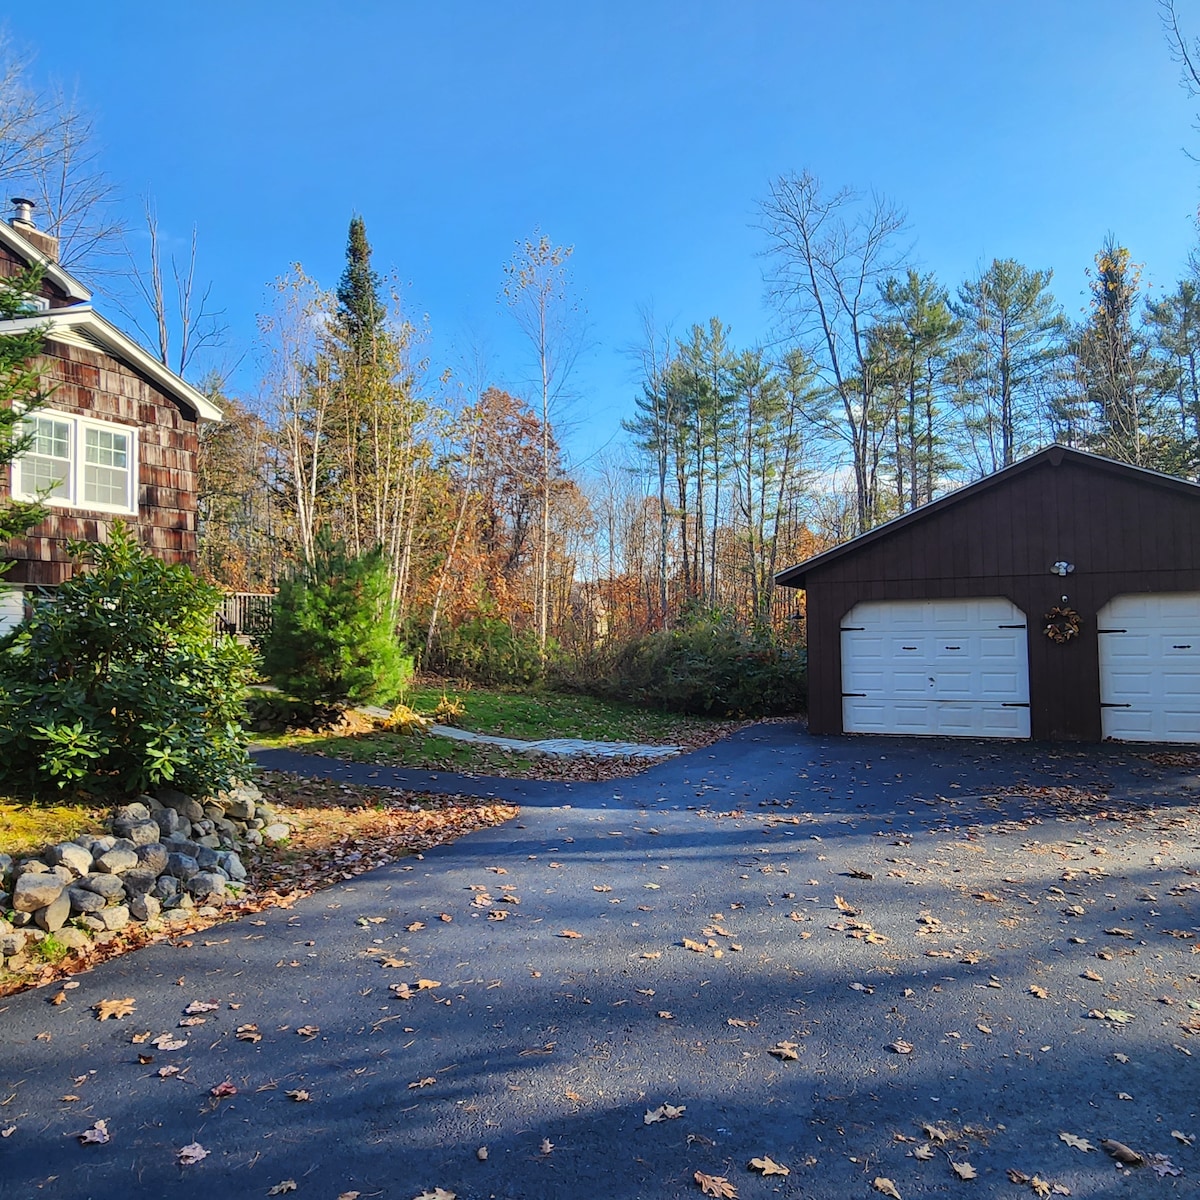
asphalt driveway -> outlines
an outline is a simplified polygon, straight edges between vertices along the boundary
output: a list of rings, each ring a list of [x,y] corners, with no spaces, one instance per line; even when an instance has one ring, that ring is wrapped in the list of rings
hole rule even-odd
[[[815,739],[784,723],[753,726],[717,745],[616,782],[572,785],[430,776],[275,752],[259,755],[264,766],[415,788],[494,795],[523,805],[519,820],[317,894],[296,905],[114,960],[83,976],[59,1007],[41,990],[4,1001],[0,1023],[0,1197],[253,1197],[269,1195],[385,1197],[406,1200],[439,1187],[463,1200],[701,1196],[694,1172],[728,1180],[739,1196],[873,1197],[889,1179],[900,1196],[1063,1194],[1078,1196],[1196,1196],[1200,1165],[1200,1009],[1200,771],[1185,758],[1157,764],[1129,748],[1070,749],[891,739]],[[1122,1169],[1099,1146],[1111,1138],[1143,1154],[1148,1165]],[[99,1022],[91,1005],[131,997],[131,1015]],[[82,1146],[75,1135],[104,1120],[110,1141]],[[746,1165],[766,1157],[791,1173],[763,1176]],[[182,1166],[177,1151],[195,1143],[208,1155]],[[181,1027],[195,1001],[218,1005]]]

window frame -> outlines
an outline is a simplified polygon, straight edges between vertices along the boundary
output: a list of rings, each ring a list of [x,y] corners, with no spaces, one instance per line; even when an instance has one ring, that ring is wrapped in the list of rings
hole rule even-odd
[[[70,428],[70,472],[65,482],[68,494],[64,496],[50,496],[40,501],[50,508],[92,511],[134,516],[139,513],[139,440],[137,427],[114,421],[102,420],[47,407],[28,413],[30,421],[40,418],[67,423]],[[108,433],[119,433],[127,439],[127,468],[128,476],[127,503],[123,505],[85,500],[83,496],[86,465],[86,433],[88,429]],[[11,490],[14,500],[39,501],[39,495],[24,489],[23,455],[15,459],[10,468]]]

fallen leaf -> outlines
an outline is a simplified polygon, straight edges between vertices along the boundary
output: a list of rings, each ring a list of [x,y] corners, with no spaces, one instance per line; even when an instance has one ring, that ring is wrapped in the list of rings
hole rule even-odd
[[[179,1050],[185,1048],[188,1044],[187,1040],[174,1038],[169,1034],[162,1034],[153,1040],[152,1044],[161,1051],[168,1052]]]
[[[968,1162],[957,1163],[950,1159],[950,1166],[957,1176],[962,1180],[967,1181],[977,1178],[977,1173],[974,1167]]]
[[[872,1185],[875,1190],[888,1197],[892,1200],[901,1200],[900,1194],[892,1180],[886,1177],[876,1177],[873,1181]]]
[[[1059,1139],[1067,1145],[1073,1148],[1086,1152],[1095,1150],[1096,1147],[1091,1144],[1087,1139],[1079,1137],[1068,1132],[1060,1131],[1059,1135]]]
[[[693,940],[686,937],[682,939],[682,946],[692,952],[703,954],[708,952],[709,947],[705,944]]]
[[[243,1024],[236,1029],[235,1034],[236,1039],[256,1043],[262,1040],[262,1034],[260,1033],[256,1024]]]
[[[423,1192],[414,1198],[414,1200],[456,1200],[456,1193],[438,1187],[430,1191]],[[500,873],[504,873],[502,869],[497,869]]]
[[[1182,1176],[1182,1170],[1173,1164],[1168,1155],[1157,1153],[1151,1156],[1149,1163],[1153,1172],[1161,1178],[1169,1176]]]
[[[847,915],[852,916],[857,915],[857,910],[852,907],[842,896],[834,895],[834,903],[838,910]]]
[[[176,1154],[180,1165],[192,1165],[207,1157],[211,1153],[196,1141],[181,1148]]]
[[[444,923],[453,923],[453,916],[449,914],[445,913],[440,913],[438,919]]]
[[[583,935],[575,931],[568,929],[563,929],[556,936],[567,939],[580,939]]]
[[[799,1061],[799,1056],[797,1052],[799,1043],[791,1041],[780,1041],[774,1046],[769,1048],[767,1052],[772,1055],[784,1061]]]
[[[1048,998],[1049,993],[1048,993],[1047,989],[1039,985],[1030,985],[1029,989],[1029,993],[1034,996],[1040,998]]]
[[[135,1000],[131,998],[104,1000],[92,1006],[97,1013],[98,1019],[102,1021],[111,1018],[122,1018],[131,1014],[135,1008]]]
[[[722,1200],[736,1200],[738,1194],[735,1186],[724,1177],[715,1177],[696,1170],[693,1177],[705,1195],[718,1198]]]
[[[916,1145],[911,1153],[914,1158],[921,1161],[929,1161],[935,1156],[932,1147],[926,1144]]]
[[[156,1073],[159,1078],[170,1078],[180,1073],[180,1067],[173,1065],[161,1067]]]
[[[908,1055],[912,1053],[914,1048],[912,1044],[903,1039],[898,1039],[889,1045],[888,1049],[900,1055]]]
[[[434,989],[441,986],[440,981],[435,981],[425,978],[421,978],[414,983],[418,991]]]
[[[657,1109],[649,1110],[644,1114],[643,1121],[645,1125],[650,1125],[664,1120],[679,1119],[686,1110],[686,1106],[677,1106],[669,1104],[662,1104]]]
[[[307,1090],[299,1089],[285,1091],[285,1095],[290,1099],[296,1102],[307,1102],[311,1100],[311,1095]]]
[[[267,1194],[272,1196],[297,1191],[297,1185],[295,1181],[291,1179],[287,1179],[280,1182],[269,1189]]]
[[[1103,982],[1103,978],[1100,974],[1089,968],[1081,972],[1081,977],[1090,981],[1097,982]]]
[[[487,1146],[481,1146],[475,1151],[477,1160],[482,1161],[487,1161],[489,1152]]]
[[[674,1013],[668,1010],[661,1010],[657,1012],[657,1016],[661,1019],[668,1020],[674,1019]]]
[[[305,1025],[296,1029],[297,1035],[307,1038],[312,1038],[318,1035],[320,1031],[318,1026],[311,1025]]]
[[[107,1128],[106,1120],[97,1120],[92,1127],[88,1128],[77,1135],[79,1142],[84,1145],[93,1144],[101,1145],[106,1144],[110,1141],[110,1135]]]
[[[1111,1139],[1103,1139],[1100,1144],[1107,1153],[1117,1161],[1129,1166],[1140,1166],[1145,1164],[1145,1157],[1121,1142]]]
[[[1171,1136],[1183,1144],[1191,1146],[1195,1141],[1195,1135],[1188,1135],[1178,1130],[1171,1130]]]
[[[49,1003],[55,1006],[58,1006],[64,1003],[67,993],[64,991],[60,991],[50,998]]]
[[[406,931],[411,932],[416,932],[425,928],[424,922],[419,921],[415,921],[406,926]]]
[[[929,1140],[937,1144],[943,1144],[950,1138],[950,1132],[934,1124],[924,1123],[921,1128]]]
[[[593,885],[592,890],[599,893],[609,893],[613,891],[612,887],[605,885]]]
[[[549,1138],[543,1138],[540,1147],[540,1155],[547,1156],[551,1154],[555,1147]]]
[[[0,1130],[0,1138],[8,1138],[17,1131],[17,1125],[12,1125]]]
[[[759,1171],[765,1176],[771,1176],[775,1175],[786,1176],[790,1174],[789,1168],[775,1162],[768,1155],[763,1157],[751,1159],[748,1165],[749,1169]]]
[[[210,1095],[216,1098],[221,1098],[233,1096],[238,1094],[238,1089],[230,1080],[226,1080],[210,1089]]]
[[[973,893],[973,898],[983,902],[994,903],[1000,903],[1002,898],[987,890],[979,892]]]
[[[194,1015],[213,1011],[218,1009],[220,1006],[218,1002],[197,1001],[190,1002],[184,1010],[185,1015]]]
[[[408,1085],[408,1090],[421,1089],[436,1084],[436,1077],[425,1077],[413,1082]]]

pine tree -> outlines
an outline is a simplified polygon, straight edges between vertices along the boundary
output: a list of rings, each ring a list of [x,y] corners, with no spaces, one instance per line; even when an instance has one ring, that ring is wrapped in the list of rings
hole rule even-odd
[[[376,360],[386,315],[386,308],[379,295],[380,278],[371,266],[372,250],[367,238],[363,217],[355,214],[350,222],[346,254],[346,264],[337,289],[338,317],[344,328],[345,340],[357,365],[361,366]]]
[[[42,404],[47,394],[44,388],[42,371],[35,363],[44,346],[43,332],[36,328],[28,331],[0,336],[0,468],[12,464],[27,447],[31,438],[23,432],[22,423],[27,415]],[[42,271],[34,266],[10,278],[0,278],[0,320],[5,321],[30,315],[29,299],[38,293]],[[35,503],[16,502],[8,498],[0,501],[0,546],[23,533],[45,516],[45,508]],[[0,564],[1,575],[9,564]]]

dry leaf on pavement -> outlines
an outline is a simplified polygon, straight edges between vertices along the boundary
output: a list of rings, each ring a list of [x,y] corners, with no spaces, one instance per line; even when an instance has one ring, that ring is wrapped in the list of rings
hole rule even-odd
[[[911,1152],[911,1156],[920,1161],[928,1161],[933,1159],[934,1155],[932,1148],[929,1145],[923,1144],[915,1147]]]
[[[972,1180],[977,1177],[977,1173],[974,1167],[968,1162],[957,1163],[952,1160],[950,1162],[952,1169],[961,1180]]]
[[[1071,1147],[1085,1152],[1095,1150],[1095,1147],[1087,1139],[1079,1137],[1068,1132],[1060,1131],[1059,1135],[1059,1139],[1067,1145]]]
[[[676,1106],[669,1104],[664,1104],[655,1109],[646,1111],[643,1119],[645,1126],[665,1120],[678,1119],[686,1110],[686,1106]]]
[[[715,1177],[696,1170],[693,1178],[705,1195],[718,1198],[718,1200],[737,1200],[737,1191],[735,1186],[724,1177]]]
[[[872,1185],[875,1190],[888,1197],[892,1200],[901,1200],[900,1194],[892,1180],[886,1177],[876,1177],[873,1181]]]
[[[771,1176],[775,1175],[786,1176],[790,1174],[789,1168],[775,1162],[768,1156],[751,1159],[748,1165],[749,1169],[761,1172],[765,1176]]]
[[[583,935],[574,930],[564,929],[557,934],[556,936],[567,939],[580,939]]]
[[[912,1053],[914,1048],[912,1044],[903,1039],[898,1039],[889,1045],[888,1049],[899,1055],[908,1055]]]
[[[311,1095],[307,1090],[299,1089],[285,1091],[285,1096],[295,1102],[307,1102],[311,1100]]]
[[[84,1145],[93,1144],[102,1145],[108,1143],[110,1139],[106,1120],[97,1120],[93,1126],[77,1135],[79,1142]]]
[[[208,1156],[210,1152],[197,1142],[193,1142],[181,1148],[176,1154],[180,1165],[193,1165]]]
[[[256,1043],[262,1040],[262,1034],[260,1033],[256,1024],[244,1024],[236,1028],[235,1035],[236,1039]]]
[[[547,1156],[551,1154],[555,1147],[549,1138],[543,1138],[540,1147],[540,1155]]]
[[[799,1044],[793,1041],[782,1040],[772,1047],[768,1049],[768,1053],[784,1061],[799,1061],[799,1055],[797,1052]]]
[[[102,1021],[111,1018],[122,1018],[131,1014],[135,1008],[135,1000],[131,998],[104,1000],[92,1006],[97,1013],[98,1019]]]
[[[438,1187],[430,1191],[424,1191],[413,1199],[415,1200],[456,1200],[456,1193]]]
[[[238,1090],[231,1080],[227,1080],[210,1089],[210,1095],[216,1098],[230,1097],[238,1094]]]
[[[1039,985],[1030,985],[1028,990],[1030,994],[1038,998],[1048,998],[1049,993],[1048,993],[1047,989]]]
[[[295,1181],[291,1179],[287,1179],[280,1182],[269,1189],[267,1194],[272,1196],[297,1191],[297,1185]]]

